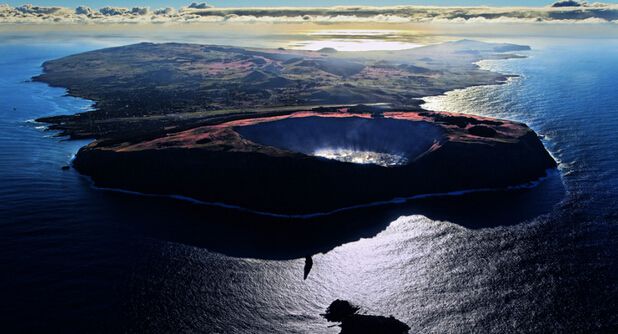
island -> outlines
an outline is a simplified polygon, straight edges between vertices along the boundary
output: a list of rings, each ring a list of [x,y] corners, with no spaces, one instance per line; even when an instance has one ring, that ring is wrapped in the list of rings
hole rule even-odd
[[[33,79],[68,89],[69,94],[95,101],[94,110],[73,115],[46,117],[38,120],[72,138],[94,138],[94,142],[79,150],[72,165],[81,173],[90,176],[97,186],[152,194],[180,196],[207,203],[246,209],[261,213],[302,217],[425,195],[521,186],[542,178],[556,164],[535,133],[523,123],[470,115],[422,110],[420,98],[470,86],[504,83],[509,76],[481,69],[475,62],[485,59],[506,59],[520,56],[508,52],[525,51],[529,47],[510,44],[495,44],[464,40],[399,51],[379,52],[355,52],[248,49],[233,47],[172,43],[160,44],[144,43],[83,53],[43,63],[44,73]]]
[[[322,316],[329,322],[339,322],[341,330],[339,334],[348,334],[352,333],[361,334],[370,334],[374,333],[391,334],[404,334],[409,333],[410,327],[406,324],[398,320],[392,316],[387,317],[381,316],[363,314],[359,313],[361,308],[347,301],[338,299],[331,303]]]

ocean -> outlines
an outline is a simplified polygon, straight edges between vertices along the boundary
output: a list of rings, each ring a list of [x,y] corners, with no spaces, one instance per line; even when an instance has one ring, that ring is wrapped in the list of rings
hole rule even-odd
[[[338,333],[321,315],[334,299],[350,300],[368,314],[393,316],[411,326],[411,333],[493,333],[516,332],[578,333],[615,332],[618,326],[618,38],[547,38],[540,36],[500,39],[532,46],[527,58],[480,62],[482,67],[519,76],[502,85],[473,87],[425,99],[427,109],[469,113],[521,121],[532,127],[561,166],[535,188],[423,199],[347,212],[313,220],[277,220],[229,209],[201,205],[182,200],[100,190],[73,170],[61,170],[87,140],[70,141],[47,130],[33,118],[87,111],[92,102],[67,96],[65,90],[28,81],[40,72],[43,61],[101,47],[136,41],[140,37],[72,42],[18,37],[0,46],[0,260],[0,326],[9,332],[101,332]],[[256,46],[253,40],[203,38],[199,42]],[[313,267],[307,280],[303,280],[304,256],[313,255]],[[259,228],[265,224],[280,226],[281,233],[266,234]],[[302,224],[308,235],[297,235],[297,224]]]

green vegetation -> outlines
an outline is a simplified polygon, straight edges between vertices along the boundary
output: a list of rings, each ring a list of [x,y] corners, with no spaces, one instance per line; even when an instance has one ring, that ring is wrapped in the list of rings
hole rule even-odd
[[[68,88],[70,94],[96,101],[95,110],[75,115],[44,118],[39,121],[53,123],[50,127],[74,138],[90,138],[132,141],[197,126],[248,115],[282,113],[322,106],[386,103],[396,108],[418,109],[419,98],[473,85],[493,84],[505,80],[503,75],[479,69],[473,62],[483,59],[514,56],[500,52],[524,50],[528,47],[505,44],[492,44],[469,41],[460,41],[408,50],[383,52],[320,52],[252,49],[175,43],[161,44],[145,43],[93,51],[46,62],[43,74],[33,79]]]

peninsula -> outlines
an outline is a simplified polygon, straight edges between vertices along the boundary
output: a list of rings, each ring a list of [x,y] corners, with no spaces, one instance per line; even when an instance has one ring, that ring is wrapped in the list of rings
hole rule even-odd
[[[420,106],[420,98],[460,88],[505,82],[507,76],[479,68],[475,63],[483,59],[505,59],[519,56],[508,52],[525,51],[528,47],[509,44],[495,44],[465,40],[400,51],[378,52],[340,52],[330,49],[321,52],[255,49],[175,43],[161,44],[146,43],[89,52],[47,62],[43,65],[44,73],[33,79],[68,89],[69,94],[95,101],[94,110],[78,114],[39,119],[72,138],[95,138],[94,142],[79,151],[74,161],[76,170],[91,177],[98,186],[156,194],[179,195],[213,203],[222,203],[262,212],[290,215],[320,213],[416,195],[515,186],[537,180],[556,164],[533,131],[522,123],[461,114],[425,111]]]

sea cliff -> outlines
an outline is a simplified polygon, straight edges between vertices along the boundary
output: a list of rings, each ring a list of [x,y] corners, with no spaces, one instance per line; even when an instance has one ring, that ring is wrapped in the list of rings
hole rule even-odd
[[[70,94],[95,101],[94,110],[78,114],[38,119],[72,138],[95,138],[95,142],[79,150],[74,161],[76,170],[91,177],[97,186],[166,195],[179,195],[207,202],[223,203],[262,212],[290,215],[321,213],[378,202],[419,195],[516,186],[537,180],[556,164],[533,131],[521,123],[460,114],[429,112],[420,107],[419,98],[469,86],[504,83],[508,76],[481,69],[474,63],[484,59],[508,59],[522,56],[508,52],[527,51],[529,47],[510,44],[494,44],[465,40],[407,50],[390,52],[320,52],[258,49],[174,43],[162,44],[145,43],[84,53],[43,63],[44,73],[33,80],[67,88]],[[339,151],[330,159],[319,155],[317,149],[333,149],[399,161],[394,165],[342,159]],[[256,126],[274,126],[278,133],[263,130],[255,139],[246,130]],[[298,119],[305,128],[289,129],[279,124],[285,119]],[[355,120],[359,125],[339,127],[342,119]],[[321,120],[322,125],[306,128],[316,118]],[[281,137],[273,142],[272,135]]]

